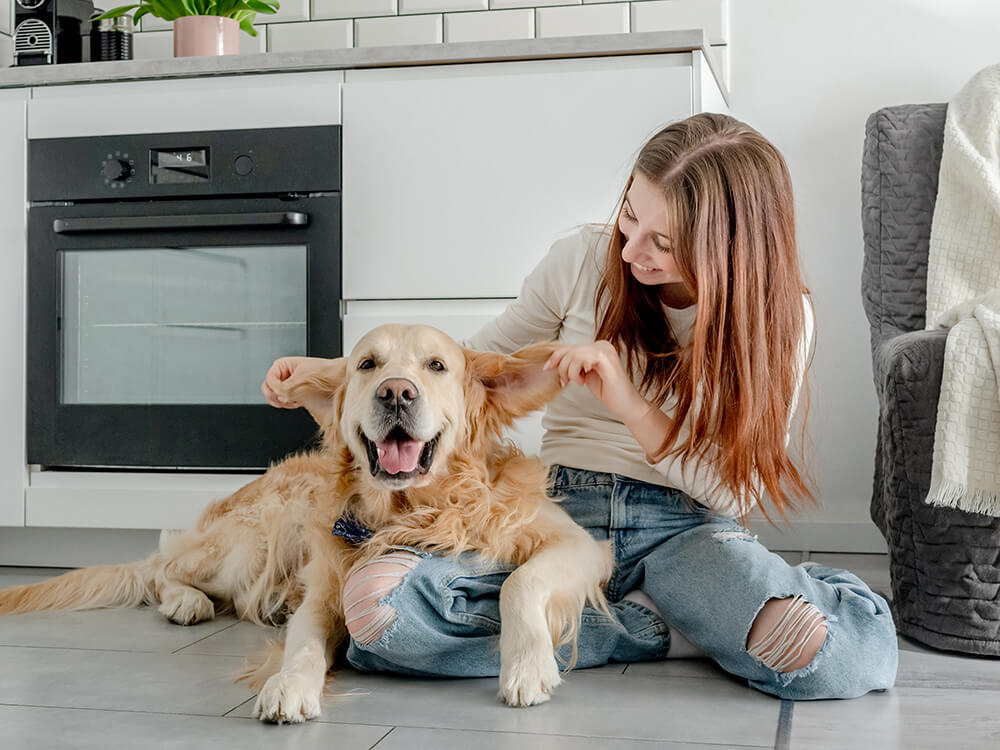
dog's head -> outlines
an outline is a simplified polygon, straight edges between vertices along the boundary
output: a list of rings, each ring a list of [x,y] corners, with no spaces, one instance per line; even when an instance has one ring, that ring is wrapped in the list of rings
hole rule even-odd
[[[501,436],[503,428],[553,399],[560,389],[556,372],[541,369],[555,347],[553,343],[531,346],[510,356],[466,350],[441,331],[427,326],[382,325],[361,339],[346,359],[298,379],[293,375],[286,384],[287,397],[304,404],[323,429],[326,445],[345,444],[368,479],[376,488],[397,490],[425,485],[444,472],[455,455],[485,455]]]

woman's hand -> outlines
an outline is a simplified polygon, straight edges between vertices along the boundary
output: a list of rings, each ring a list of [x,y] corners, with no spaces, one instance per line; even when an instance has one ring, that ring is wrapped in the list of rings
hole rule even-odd
[[[610,342],[602,340],[589,344],[561,347],[554,352],[546,363],[543,369],[558,369],[561,383],[573,382],[587,387],[594,396],[602,401],[610,412],[627,424],[636,419],[641,419],[652,406],[638,392],[624,370],[617,352]]]
[[[330,360],[315,357],[295,356],[277,358],[269,369],[261,386],[261,390],[269,405],[278,408],[294,409],[299,408],[302,404],[288,400],[278,395],[275,389],[295,372],[301,374],[328,364]]]

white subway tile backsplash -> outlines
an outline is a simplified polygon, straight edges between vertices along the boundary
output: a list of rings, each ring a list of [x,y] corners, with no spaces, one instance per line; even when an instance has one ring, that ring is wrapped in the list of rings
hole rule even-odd
[[[302,21],[308,21],[310,17],[310,0],[280,0],[279,8],[276,14],[266,14],[258,13],[255,20],[257,24],[265,24]]]
[[[399,14],[408,14],[465,11],[488,10],[488,0],[399,0]]]
[[[729,35],[729,0],[652,0],[645,2],[632,2],[631,7],[631,28],[633,32],[703,28],[710,44],[727,44]]]
[[[341,20],[316,21],[308,23],[284,24],[271,26],[268,31],[269,36],[268,49],[272,52],[302,51],[307,50],[349,48],[353,46],[353,21],[349,19]]]
[[[144,32],[149,31],[172,30],[172,21],[167,21],[151,15],[147,14],[140,19],[139,24],[139,28]]]
[[[137,60],[166,58],[173,57],[173,30],[147,31],[133,35],[133,59]]]
[[[515,9],[511,10],[446,14],[444,18],[444,42],[465,42],[533,38],[535,15],[533,9]]]
[[[255,25],[309,20],[309,0],[280,0],[280,6],[277,14],[270,14],[258,13],[255,20]],[[172,29],[172,21],[165,21],[147,14],[140,20],[142,31]],[[105,0],[106,4],[111,4],[115,0]]]
[[[566,5],[577,5],[581,4],[582,0],[489,0],[490,9],[502,9],[549,6]]]
[[[627,3],[609,3],[597,5],[590,5],[575,7],[563,7],[541,8],[536,11],[536,38],[548,37],[617,33],[625,33],[629,31],[629,8]]]
[[[354,21],[355,27],[354,35],[355,47],[410,44],[441,43],[443,35],[443,23],[441,14],[409,16],[361,19]]]
[[[267,51],[267,27],[264,25],[255,25],[254,28],[257,33],[257,37],[252,37],[245,33],[241,33],[240,38],[240,50],[239,54],[252,54],[263,53]],[[258,21],[262,17],[258,15]]]
[[[173,29],[161,31],[149,31],[135,34],[133,38],[133,59],[152,59],[173,57]],[[239,54],[253,54],[266,52],[266,29],[263,25],[254,27],[258,35],[254,37],[244,33],[240,32],[240,49]]]
[[[395,15],[397,11],[397,0],[312,0],[312,19],[332,19]]]
[[[721,75],[728,80],[729,0],[519,0],[282,0],[279,12],[274,15],[257,14],[259,37],[240,34],[240,53],[344,48],[368,46],[480,41],[702,28],[710,44],[715,45],[710,53]],[[172,23],[147,15],[142,20],[142,33],[136,34],[134,44],[136,59],[172,56]],[[0,68],[12,61],[11,21],[13,0],[0,0]]]

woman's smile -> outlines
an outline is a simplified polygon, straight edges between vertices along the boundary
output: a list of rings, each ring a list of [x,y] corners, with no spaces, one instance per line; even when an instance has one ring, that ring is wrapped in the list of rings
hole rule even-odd
[[[639,270],[639,271],[647,273],[657,272],[662,269],[656,268],[648,267],[635,262],[631,265]]]

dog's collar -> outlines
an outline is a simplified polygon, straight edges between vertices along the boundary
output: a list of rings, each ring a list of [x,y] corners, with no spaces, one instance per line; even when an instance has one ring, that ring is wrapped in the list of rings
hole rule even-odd
[[[332,534],[343,538],[351,544],[360,544],[366,541],[372,536],[373,532],[363,525],[358,522],[351,516],[345,514],[336,521],[332,529]]]

